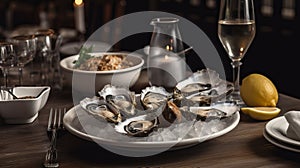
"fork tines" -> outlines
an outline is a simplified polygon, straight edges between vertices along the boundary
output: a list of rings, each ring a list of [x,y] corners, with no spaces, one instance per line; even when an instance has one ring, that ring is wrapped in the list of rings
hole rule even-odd
[[[60,109],[62,108],[54,108],[56,109],[51,108],[50,110],[48,122],[47,130],[50,131],[55,128],[60,129],[64,129],[63,123],[63,119],[64,115],[66,112],[66,108]]]

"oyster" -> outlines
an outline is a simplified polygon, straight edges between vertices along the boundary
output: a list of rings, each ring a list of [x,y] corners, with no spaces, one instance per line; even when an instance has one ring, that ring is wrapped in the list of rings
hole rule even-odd
[[[99,119],[103,119],[109,122],[117,124],[117,123],[121,122],[122,119],[120,114],[116,109],[106,102],[102,100],[99,100],[99,98],[95,96],[96,97],[90,98],[86,98],[81,101],[80,102],[81,107],[90,114],[93,114],[91,115],[101,118]]]
[[[103,89],[99,92],[100,97],[101,97],[105,100],[110,104],[114,106],[115,108],[119,110],[122,115],[126,117],[134,116],[137,112],[136,107],[136,100],[135,93],[125,88],[121,87],[113,86],[109,84],[107,85],[105,85]]]
[[[140,115],[142,116],[133,117],[128,119],[123,122],[122,122],[115,126],[115,130],[120,133],[125,134],[132,136],[138,137],[142,137],[146,136],[150,133],[156,128],[158,127],[159,123],[158,118],[154,115]]]
[[[140,98],[142,105],[147,109],[156,109],[158,108],[167,102],[172,96],[172,94],[166,91],[163,87],[152,86],[150,87],[146,87],[146,88],[142,90]]]
[[[195,115],[196,119],[196,120],[200,120],[204,121],[205,120],[217,119],[221,119],[229,117],[238,112],[240,108],[239,107],[236,103],[230,101],[226,101],[224,102],[219,102],[211,104],[211,106],[192,107],[182,107],[181,110],[184,111],[184,115],[190,114],[191,115]]]
[[[177,84],[174,90],[174,102],[179,106],[191,106],[198,105],[202,106],[205,105],[209,105],[214,102],[223,98],[227,95],[233,91],[233,86],[220,78],[218,73],[215,71],[208,69],[203,69],[203,70],[193,73],[193,75]]]
[[[165,109],[162,113],[163,116],[165,120],[169,122],[170,123],[176,122],[180,123],[182,119],[182,114],[180,109],[175,103],[170,100],[170,101],[167,102],[167,105]]]

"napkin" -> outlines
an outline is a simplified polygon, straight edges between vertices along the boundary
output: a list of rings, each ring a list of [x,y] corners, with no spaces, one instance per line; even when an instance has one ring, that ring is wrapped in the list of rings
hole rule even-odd
[[[286,130],[286,135],[287,137],[295,140],[300,141],[300,111],[290,111],[286,113],[285,112],[284,116],[286,119],[289,125],[287,131]]]

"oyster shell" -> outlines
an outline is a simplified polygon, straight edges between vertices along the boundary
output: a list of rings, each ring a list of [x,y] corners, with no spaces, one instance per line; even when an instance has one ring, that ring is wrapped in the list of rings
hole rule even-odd
[[[228,101],[224,101],[226,102],[219,102],[211,104],[211,106],[207,106],[191,107],[182,107],[181,110],[184,111],[185,116],[188,113],[192,115],[197,115],[195,116],[197,120],[202,120],[202,121],[206,120],[217,119],[221,119],[226,118],[231,116],[240,110],[239,106],[234,102]]]
[[[105,100],[110,104],[114,106],[115,108],[119,110],[122,115],[126,117],[134,116],[137,112],[136,107],[136,99],[135,94],[136,93],[132,92],[126,88],[122,87],[113,86],[109,84],[107,85],[105,85],[103,89],[99,92],[100,97],[101,97]]]
[[[165,109],[162,113],[162,115],[166,121],[170,122],[168,123],[173,123],[175,122],[180,123],[182,120],[182,114],[180,109],[175,103],[170,100],[170,101],[167,102],[167,105]]]
[[[164,104],[172,97],[172,93],[167,92],[164,87],[150,86],[152,87],[147,87],[144,89],[143,89],[141,93],[140,100],[143,106],[147,109],[156,109],[160,107],[160,106]]]
[[[99,100],[99,98],[95,96],[96,97],[90,98],[86,98],[80,101],[80,104],[83,109],[90,114],[99,118],[107,121],[113,123],[117,124],[117,123],[121,122],[122,119],[120,113],[113,107],[109,104],[103,100]]]
[[[150,133],[156,128],[158,127],[159,123],[157,116],[153,115],[150,115],[146,114],[148,115],[143,115],[135,117],[130,118],[122,122],[115,126],[115,130],[120,133],[125,134],[132,136],[139,137],[144,137],[148,135]]]
[[[177,84],[174,90],[174,102],[179,106],[191,106],[198,105],[202,106],[205,105],[205,106],[209,105],[214,102],[223,98],[227,95],[233,91],[233,86],[225,81],[225,80],[220,79],[219,74],[215,71],[208,69],[204,69],[202,70],[194,73],[188,78],[182,81]]]
[[[207,87],[214,87],[218,85],[222,80],[220,79],[219,74],[215,71],[208,68],[207,69],[203,69],[199,71],[195,72],[189,77],[186,79],[179,82],[176,86],[177,89],[182,91],[183,90],[189,91],[188,90],[188,88],[192,87],[189,85],[194,84],[199,84],[200,91],[201,90],[208,90],[204,88]],[[204,87],[203,88],[203,89],[200,88]],[[196,87],[195,85],[194,87]]]

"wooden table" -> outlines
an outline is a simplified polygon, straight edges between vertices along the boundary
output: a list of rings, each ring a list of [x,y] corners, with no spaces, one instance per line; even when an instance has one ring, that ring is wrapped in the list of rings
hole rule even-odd
[[[57,144],[60,167],[66,168],[87,167],[286,167],[299,167],[300,163],[300,153],[292,152],[278,147],[268,142],[263,136],[263,130],[267,121],[255,121],[241,113],[241,120],[237,127],[230,132],[217,138],[197,144],[198,145],[183,149],[172,151],[167,151],[153,156],[143,157],[125,157],[108,151],[102,148],[97,144],[80,138],[66,131],[66,133],[58,140]],[[2,122],[0,125],[0,168],[15,167],[28,167],[33,168],[42,166],[49,142],[46,133],[47,122],[49,111],[51,107],[73,107],[72,92],[70,88],[66,88],[62,91],[58,91],[52,90],[48,101],[45,107],[41,110],[37,119],[32,124],[16,125],[7,125]],[[300,100],[286,95],[280,94],[278,106],[282,109],[281,115],[290,110],[300,110]],[[141,89],[146,83],[141,82],[146,79],[142,76],[138,85],[135,89]]]

